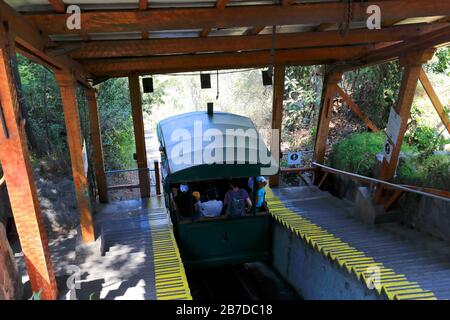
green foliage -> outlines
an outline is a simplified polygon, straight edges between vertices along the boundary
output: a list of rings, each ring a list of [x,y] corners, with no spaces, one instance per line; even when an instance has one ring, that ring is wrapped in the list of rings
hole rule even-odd
[[[32,152],[41,157],[56,157],[66,161],[69,159],[67,144],[65,138],[65,125],[59,90],[55,82],[53,74],[48,70],[42,66],[34,63],[22,56],[18,54],[18,66],[22,89],[21,109],[27,121],[26,128],[28,139]]]
[[[300,129],[309,129],[313,123],[320,103],[321,78],[318,72],[318,67],[315,66],[311,67],[287,67],[286,70],[285,86],[284,127],[287,131],[292,131]]]
[[[369,67],[346,73],[344,76],[343,85],[347,92],[351,92],[352,99],[357,103],[365,114],[380,128],[385,128],[387,123],[389,109],[395,105],[397,98],[401,82],[402,70],[398,62],[389,62],[384,64]]]
[[[417,147],[418,151],[423,153],[430,154],[434,151],[436,151],[442,146],[450,142],[450,141],[445,139],[442,134],[438,133],[434,128],[423,125],[422,126],[418,126],[411,132],[406,135],[406,139],[409,144]]]
[[[331,157],[331,162],[333,167],[343,170],[363,175],[371,175],[372,168],[375,163],[375,156],[382,151],[382,148],[384,140],[384,134],[380,132],[374,133],[364,132],[366,133],[356,133],[351,135],[346,139],[344,139],[334,145]]]
[[[443,154],[433,154],[426,157],[421,157],[411,158],[398,166],[396,181],[400,183],[440,189],[445,190],[450,190],[450,156]]]
[[[376,133],[370,132],[369,132],[351,134],[348,138],[342,140],[334,145],[330,159],[333,167],[343,170],[363,175],[370,176],[376,160],[376,155],[382,152],[382,148],[385,140],[385,136],[383,132],[378,132]],[[406,144],[403,144],[402,151],[406,153],[410,153],[415,151],[415,149],[410,147]]]
[[[444,47],[446,48],[441,48],[436,51],[435,57],[427,66],[427,70],[432,72],[435,73],[443,73],[449,75],[450,75],[450,47]]]

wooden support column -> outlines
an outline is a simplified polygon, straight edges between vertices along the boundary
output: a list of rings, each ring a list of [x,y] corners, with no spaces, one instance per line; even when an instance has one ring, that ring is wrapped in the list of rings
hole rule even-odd
[[[141,198],[148,198],[150,195],[150,183],[147,160],[145,138],[145,134],[142,110],[142,100],[138,75],[135,74],[128,77],[129,83],[130,97],[133,121],[134,130],[136,147],[137,161],[139,172],[139,179]]]
[[[48,241],[42,216],[32,170],[30,162],[24,126],[20,113],[16,83],[11,65],[11,59],[15,52],[13,37],[9,37],[2,23],[0,29],[0,115],[1,119],[0,126],[0,159],[6,182],[11,206],[32,289],[34,293],[42,290],[41,299],[57,299],[58,291],[48,245]]]
[[[89,117],[91,136],[93,148],[94,160],[94,167],[99,199],[101,203],[107,203],[108,199],[107,184],[104,166],[104,158],[102,144],[101,133],[98,110],[97,104],[96,93],[94,89],[85,89],[88,105],[89,113]]]
[[[450,121],[445,112],[444,107],[434,89],[426,73],[422,68],[420,72],[419,78],[422,84],[422,85],[430,99],[432,103],[442,122],[446,128],[449,134],[450,132]]]
[[[277,142],[272,140],[272,144],[277,143],[278,146],[271,145],[271,151],[278,148],[281,157],[281,136],[283,113],[284,85],[285,83],[285,66],[276,66],[274,69],[273,95],[272,121],[272,130],[279,130],[279,138]],[[275,175],[270,177],[270,185],[271,187],[279,185],[279,175]]]
[[[83,143],[82,139],[80,121],[76,94],[77,84],[75,79],[69,71],[59,71],[55,73],[55,78],[60,90],[61,97],[64,113],[68,144],[70,153],[71,163],[76,195],[78,208],[80,215],[80,222],[82,237],[84,242],[90,242],[95,241],[95,237],[92,218],[88,188],[88,184],[82,154]]]
[[[341,80],[342,74],[340,73],[332,73],[325,76],[322,94],[321,104],[318,122],[315,142],[314,157],[314,161],[318,163],[323,164],[324,160],[326,147],[330,121],[331,119],[333,107],[334,97],[336,95],[336,91],[337,83]]]
[[[379,179],[384,180],[389,180],[393,178],[397,167],[400,152],[404,136],[407,129],[407,124],[409,117],[420,74],[422,69],[422,65],[432,58],[435,50],[418,51],[400,58],[400,63],[404,69],[401,85],[397,102],[394,109],[400,118],[400,123],[397,141],[393,141],[395,146],[391,152],[391,158],[389,163],[384,157],[381,167]],[[375,202],[380,203],[382,196],[383,190],[382,188],[378,188],[375,195]]]

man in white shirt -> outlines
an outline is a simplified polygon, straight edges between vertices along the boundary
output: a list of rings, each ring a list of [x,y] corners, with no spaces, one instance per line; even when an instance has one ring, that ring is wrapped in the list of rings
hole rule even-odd
[[[200,212],[201,216],[208,217],[215,217],[220,216],[223,206],[223,202],[219,200],[216,199],[216,194],[214,190],[208,190],[207,195],[208,201],[200,203]]]

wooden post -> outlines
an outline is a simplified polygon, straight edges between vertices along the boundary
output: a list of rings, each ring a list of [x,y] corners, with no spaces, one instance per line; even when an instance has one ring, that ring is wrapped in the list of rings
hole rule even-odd
[[[314,153],[314,161],[318,163],[323,164],[324,160],[327,141],[328,134],[329,130],[329,126],[332,114],[334,100],[333,99],[336,94],[336,88],[338,83],[341,79],[343,73],[332,73],[326,75],[324,80],[321,103],[316,135]]]
[[[88,105],[89,113],[89,117],[91,136],[93,146],[94,162],[95,175],[98,189],[99,199],[101,203],[107,203],[108,201],[107,183],[106,178],[104,166],[104,158],[102,144],[101,133],[98,110],[97,104],[96,93],[94,89],[85,89]]]
[[[440,100],[433,87],[423,67],[420,72],[419,78],[422,84],[422,85],[430,99],[442,122],[446,128],[449,134],[450,132],[450,121],[445,112],[443,105]]]
[[[2,120],[0,124],[0,159],[6,182],[11,206],[31,285],[33,292],[39,292],[42,288],[41,299],[57,299],[58,291],[48,245],[48,241],[42,216],[30,161],[23,121],[21,120],[16,83],[11,66],[11,55],[15,55],[14,41],[12,36],[8,37],[4,24],[0,24],[0,107]]]
[[[150,196],[150,183],[147,160],[145,140],[145,135],[142,110],[142,103],[139,79],[138,75],[136,74],[129,76],[129,83],[130,97],[132,112],[134,130],[136,147],[137,161],[139,172],[139,179],[141,198],[146,198]]]
[[[281,157],[281,136],[283,113],[284,84],[285,82],[285,66],[276,66],[274,71],[273,96],[272,121],[272,130],[279,130],[279,137],[278,141],[272,141],[271,151],[278,147]],[[279,175],[271,176],[269,182],[271,187],[278,186],[279,184]],[[278,144],[278,146],[274,146],[274,142]]]
[[[161,195],[161,184],[160,175],[159,166],[159,162],[160,161],[156,160],[154,162],[155,183],[156,193],[157,195]]]
[[[64,113],[65,122],[73,176],[78,208],[80,215],[80,222],[82,237],[84,242],[90,242],[95,241],[95,237],[88,190],[88,184],[82,154],[82,150],[83,144],[82,140],[79,114],[76,93],[77,84],[72,74],[68,71],[56,71],[55,78],[60,90],[61,97]]]
[[[384,157],[381,167],[379,179],[384,180],[388,180],[392,179],[395,173],[404,136],[407,128],[407,124],[410,114],[411,107],[413,102],[420,74],[422,69],[422,65],[432,58],[435,49],[417,52],[416,52],[400,58],[400,64],[404,67],[402,81],[397,102],[394,109],[400,118],[400,123],[397,141],[393,141],[395,146],[391,152],[391,158],[389,163]],[[375,202],[380,203],[382,196],[383,190],[382,188],[378,188],[375,194]]]

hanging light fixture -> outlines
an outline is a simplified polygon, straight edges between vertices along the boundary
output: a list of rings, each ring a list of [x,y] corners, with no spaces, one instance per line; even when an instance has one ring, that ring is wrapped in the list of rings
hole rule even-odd
[[[153,78],[151,77],[145,77],[147,78],[142,78],[142,82],[143,88],[144,93],[150,93],[154,92],[153,82]]]
[[[204,74],[200,74],[201,88],[203,89],[207,89],[211,88],[211,80],[209,72]]]

